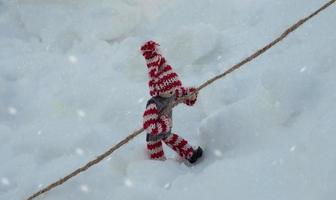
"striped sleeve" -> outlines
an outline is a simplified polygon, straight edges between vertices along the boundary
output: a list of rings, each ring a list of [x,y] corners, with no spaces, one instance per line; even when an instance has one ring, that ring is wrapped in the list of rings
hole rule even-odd
[[[177,89],[176,89],[175,93],[176,97],[175,95],[175,100],[177,100],[182,97],[190,94],[195,91],[196,91],[196,88],[192,87],[188,88],[180,87]],[[196,99],[192,101],[188,99],[184,100],[183,103],[184,103],[189,106],[190,106],[194,105],[197,99],[196,97]]]
[[[163,115],[159,117],[159,113],[157,107],[155,103],[150,103],[146,108],[146,109],[143,115],[143,127],[146,131],[147,133],[155,135],[163,132],[167,132],[168,131],[170,127],[168,118],[164,115]]]
[[[178,87],[175,92],[175,100],[177,100],[182,97],[186,95],[187,94],[187,90],[183,87]]]

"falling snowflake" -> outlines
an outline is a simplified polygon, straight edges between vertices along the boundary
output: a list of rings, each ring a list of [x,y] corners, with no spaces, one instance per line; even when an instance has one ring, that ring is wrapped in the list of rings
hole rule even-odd
[[[165,189],[169,189],[171,185],[170,183],[166,183],[164,186]]]
[[[77,115],[81,118],[82,118],[86,117],[86,113],[82,110],[77,110]]]
[[[294,152],[296,150],[296,146],[295,145],[290,148],[290,152]]]
[[[8,179],[9,178],[4,177],[2,178],[1,179],[1,183],[6,186],[10,185],[10,183]]]
[[[8,113],[12,115],[16,115],[17,113],[17,109],[14,107],[8,107]]]
[[[76,152],[78,155],[83,155],[84,154],[84,150],[80,148],[78,148],[77,147]]]
[[[306,71],[306,67],[302,67],[300,70],[300,72],[305,72]]]
[[[68,60],[73,64],[77,63],[78,62],[78,58],[76,56],[72,55],[70,55],[69,57],[68,55]]]
[[[215,156],[220,157],[222,157],[222,152],[220,150],[216,149],[214,151]]]
[[[83,185],[80,186],[80,190],[83,192],[88,193],[89,192],[89,188],[88,185],[83,184]]]
[[[132,187],[134,185],[132,181],[131,180],[127,178],[127,179],[124,180],[124,184],[128,187]]]

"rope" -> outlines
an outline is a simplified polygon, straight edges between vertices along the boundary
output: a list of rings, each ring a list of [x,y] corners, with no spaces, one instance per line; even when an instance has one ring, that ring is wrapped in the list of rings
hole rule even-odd
[[[227,75],[236,70],[245,64],[253,60],[287,37],[290,33],[294,31],[304,23],[318,14],[334,3],[336,0],[331,0],[325,4],[317,10],[308,16],[300,20],[290,27],[284,31],[281,35],[271,42],[251,55],[247,57],[227,70],[220,74],[210,79],[198,87],[195,93],[196,93],[217,80],[222,78]],[[98,156],[93,160],[89,161],[88,163],[74,171],[68,175],[51,184],[35,193],[26,199],[31,200],[42,194],[47,192],[56,187],[62,184],[80,173],[85,171],[92,166],[98,163],[110,155],[116,150],[127,143],[145,130],[142,128],[136,130],[104,153]],[[165,113],[183,101],[186,97],[180,99],[176,102],[166,108],[163,112]]]

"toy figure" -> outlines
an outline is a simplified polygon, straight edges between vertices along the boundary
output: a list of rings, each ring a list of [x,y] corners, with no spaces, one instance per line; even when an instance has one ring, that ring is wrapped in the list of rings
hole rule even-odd
[[[202,151],[201,147],[194,149],[190,146],[186,140],[181,137],[176,133],[172,133],[172,109],[170,109],[168,113],[162,113],[165,108],[174,101],[178,101],[180,98],[184,97],[183,103],[189,106],[194,105],[197,99],[197,89],[192,87],[188,88],[183,87],[178,75],[174,72],[171,66],[167,64],[165,59],[161,54],[159,48],[159,44],[153,41],[147,41],[141,48],[142,55],[144,56],[148,69],[150,95],[153,97],[147,102],[146,109],[143,115],[143,126],[147,133],[146,142],[147,140],[147,148],[151,159],[160,160],[166,160],[162,146],[162,141],[179,154],[183,158],[187,160],[191,163],[195,163],[202,155]]]

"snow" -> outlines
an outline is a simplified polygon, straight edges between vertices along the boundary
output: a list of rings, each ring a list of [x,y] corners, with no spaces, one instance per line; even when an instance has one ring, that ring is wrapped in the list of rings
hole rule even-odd
[[[101,0],[97,1],[53,0],[28,0],[22,1],[0,0],[0,140],[2,144],[0,148],[0,200],[25,199],[33,193],[76,169],[103,152],[141,126],[143,109],[149,96],[147,85],[147,69],[138,47],[149,38],[161,43],[162,51],[187,86],[197,86],[245,57],[272,40],[291,24],[320,6],[326,1],[285,0],[281,1],[251,0],[222,1],[218,0],[193,1],[181,0]],[[205,149],[203,161],[194,166],[188,165],[171,150],[164,146],[168,158],[165,162],[148,160],[145,149],[145,135],[141,135],[99,164],[46,194],[41,199],[55,200],[66,199],[163,199],[242,199],[259,200],[268,199],[305,200],[330,199],[335,198],[336,176],[336,123],[336,60],[335,53],[336,43],[335,4],[300,28],[281,43],[246,66],[202,90],[195,107],[179,106],[174,110],[174,129],[195,146],[200,145]]]

